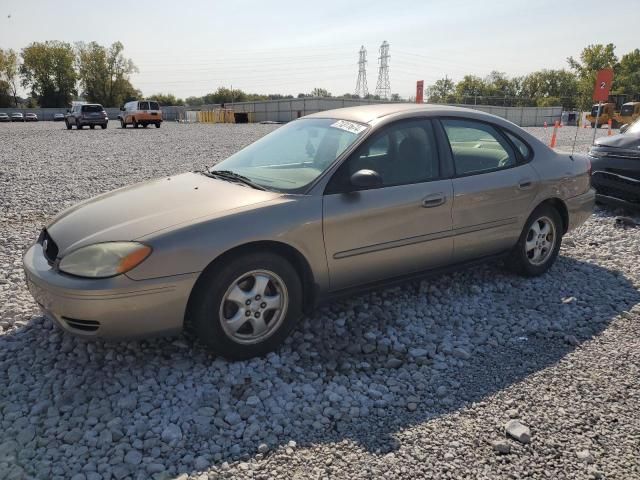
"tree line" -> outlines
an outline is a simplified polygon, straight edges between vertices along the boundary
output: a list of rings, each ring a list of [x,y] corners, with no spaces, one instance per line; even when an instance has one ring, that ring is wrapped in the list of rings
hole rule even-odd
[[[73,99],[81,97],[92,103],[99,103],[107,107],[118,107],[127,101],[143,97],[132,84],[129,77],[139,70],[131,59],[125,57],[122,43],[116,42],[106,47],[95,42],[70,44],[58,41],[32,42],[19,52],[0,49],[0,107],[19,106],[18,90],[20,86],[30,91],[31,97],[25,102],[28,107],[68,107]],[[425,89],[426,101],[433,103],[485,104],[513,106],[539,106],[562,105],[566,108],[589,109],[596,72],[604,68],[614,68],[614,80],[612,93],[634,99],[640,97],[640,49],[636,49],[617,58],[614,44],[596,44],[585,47],[577,58],[567,58],[568,69],[545,69],[522,76],[509,77],[503,72],[493,71],[484,78],[476,75],[465,75],[458,83],[445,76]],[[214,92],[198,97],[194,96],[182,99],[170,93],[159,93],[147,97],[165,105],[185,105],[197,107],[202,105],[264,100],[323,97],[331,97],[332,93],[322,88],[315,88],[310,92],[294,95],[248,93],[238,89],[219,87]],[[346,93],[336,98],[360,98],[354,94]],[[390,100],[398,101],[405,100],[395,92]],[[370,94],[365,98],[377,100],[381,98]]]
[[[19,53],[11,49],[5,50],[0,49],[0,106],[18,106],[19,100],[17,93],[19,85],[30,91],[30,97],[26,102],[27,107],[68,107],[74,98],[82,97],[88,101],[110,107],[117,106],[131,99],[139,98],[142,94],[130,83],[129,76],[138,70],[133,62],[123,55],[124,46],[118,41],[107,47],[94,42],[73,44],[58,41],[32,42]]]
[[[567,61],[569,69],[545,69],[522,76],[509,78],[504,72],[493,71],[484,78],[474,75],[466,75],[457,83],[447,77],[438,80],[425,89],[427,101],[434,103],[471,103],[516,106],[542,106],[561,105],[567,108],[590,109],[592,103],[592,93],[597,71],[606,68],[612,68],[614,72],[614,80],[611,91],[611,95],[624,95],[627,100],[640,99],[640,49],[635,49],[617,58],[614,44],[594,44],[584,48],[577,59],[569,57]]]

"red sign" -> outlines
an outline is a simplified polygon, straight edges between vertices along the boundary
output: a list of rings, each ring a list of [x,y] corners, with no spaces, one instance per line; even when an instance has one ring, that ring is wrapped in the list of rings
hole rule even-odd
[[[421,81],[417,81],[416,94],[416,103],[423,103],[423,99],[424,81],[420,80]]]
[[[594,87],[593,96],[593,101],[604,102],[608,101],[609,94],[613,80],[613,69],[604,69],[599,71],[598,71]]]

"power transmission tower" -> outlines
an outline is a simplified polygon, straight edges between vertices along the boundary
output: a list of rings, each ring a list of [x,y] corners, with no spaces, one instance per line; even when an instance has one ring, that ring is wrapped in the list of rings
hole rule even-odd
[[[365,47],[361,46],[359,53],[359,58],[358,65],[359,65],[357,82],[355,91],[355,95],[365,99],[368,94],[368,89],[366,75],[366,65],[367,61],[366,58],[367,53]]]
[[[390,97],[391,90],[389,76],[389,43],[384,40],[380,48],[379,65],[379,71],[377,83],[375,91],[375,95],[378,95],[380,98],[388,100]]]

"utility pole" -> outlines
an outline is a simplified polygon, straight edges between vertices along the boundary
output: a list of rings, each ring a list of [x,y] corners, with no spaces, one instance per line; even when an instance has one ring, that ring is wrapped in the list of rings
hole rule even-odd
[[[355,95],[365,99],[368,94],[368,89],[366,75],[366,65],[367,61],[366,58],[367,53],[365,47],[361,46],[359,53],[359,58],[358,65],[359,65],[357,82],[356,84]]]
[[[389,43],[385,40],[380,47],[379,66],[379,70],[377,83],[375,93],[377,95],[381,98],[387,100],[389,99],[391,91],[389,76]]]

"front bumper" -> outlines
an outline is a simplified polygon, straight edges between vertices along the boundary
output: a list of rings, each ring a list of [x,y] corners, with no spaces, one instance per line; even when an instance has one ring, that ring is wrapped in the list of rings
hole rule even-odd
[[[580,195],[567,199],[565,203],[567,207],[569,224],[567,230],[570,231],[576,228],[582,224],[592,215],[595,203],[595,190],[591,187],[588,191]]]
[[[66,331],[80,336],[119,339],[136,338],[177,333],[182,329],[188,298],[198,276],[196,273],[137,281],[123,275],[105,279],[88,279],[75,277],[61,273],[49,265],[40,244],[35,244],[24,254],[23,261],[27,285],[32,295],[45,314]]]

